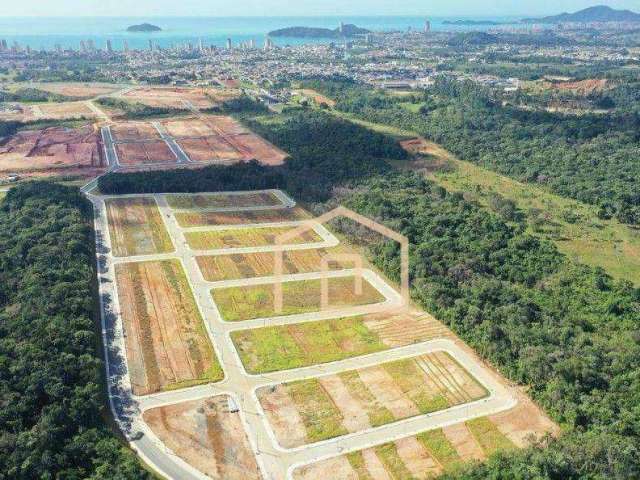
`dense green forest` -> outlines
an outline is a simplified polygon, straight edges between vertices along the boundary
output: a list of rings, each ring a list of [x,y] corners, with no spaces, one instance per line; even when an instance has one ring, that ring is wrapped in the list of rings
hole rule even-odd
[[[96,318],[97,309],[95,259],[91,204],[75,189],[36,181],[12,189],[0,204],[0,406],[0,480],[43,479],[139,480],[151,478],[140,466],[136,458],[107,428],[100,413],[105,411],[105,392],[102,378],[103,364],[97,354],[100,349],[99,330]]]
[[[317,206],[320,211],[341,202],[404,233],[411,239],[412,296],[512,379],[529,387],[530,393],[563,428],[564,435],[543,447],[499,454],[486,463],[470,465],[465,471],[449,475],[449,479],[627,479],[640,477],[640,309],[640,292],[627,282],[615,282],[601,270],[576,264],[559,252],[553,244],[527,235],[521,214],[510,215],[510,223],[469,201],[411,173],[395,173],[386,168],[372,168],[370,155],[394,158],[398,152],[389,139],[379,139],[379,146],[372,150],[369,136],[339,135],[342,122],[320,113],[296,114],[282,121],[268,117],[255,119],[253,127],[279,146],[290,151],[300,173],[286,178],[287,189],[301,193],[318,182],[331,182],[331,198]],[[162,172],[152,176],[110,175],[110,191],[189,191],[189,181],[197,179],[197,173]],[[397,245],[381,244],[372,246],[373,260],[391,276],[398,276]],[[213,178],[204,179],[193,190],[224,190],[224,169],[232,180],[235,167],[222,167]],[[322,157],[321,152],[347,152],[363,149],[364,166],[358,169],[357,155]],[[327,123],[318,134],[308,128],[314,122]],[[252,166],[254,178],[247,177],[249,184],[260,181],[256,166]],[[238,182],[233,179],[226,187],[233,188]]]
[[[462,83],[443,79],[424,94],[423,105],[419,112],[412,112],[400,105],[398,100],[346,82],[310,82],[306,84],[338,100],[337,108],[366,120],[390,124],[415,131],[442,145],[460,158],[523,181],[544,185],[554,192],[599,207],[601,218],[617,217],[621,222],[640,225],[640,110],[629,108],[629,103],[634,101],[634,91],[617,90],[619,104],[625,102],[625,108],[605,116],[591,115],[573,116],[537,111],[528,111],[506,106],[489,91],[470,83]]]
[[[142,119],[150,117],[155,117],[173,115],[187,112],[187,110],[167,107],[156,107],[145,105],[141,103],[128,101],[110,97],[104,97],[97,100],[97,103],[103,106],[116,109],[122,111],[127,119]]]
[[[62,102],[76,100],[77,98],[58,94],[34,88],[21,88],[14,92],[4,91],[0,91],[0,102],[25,102],[29,103],[46,102]]]

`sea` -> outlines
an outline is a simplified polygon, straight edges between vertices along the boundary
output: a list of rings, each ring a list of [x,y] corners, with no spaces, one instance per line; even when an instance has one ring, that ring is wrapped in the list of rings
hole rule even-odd
[[[191,43],[195,45],[201,40],[204,45],[224,46],[230,37],[234,45],[252,40],[258,45],[262,45],[268,33],[277,29],[296,26],[335,28],[342,22],[379,32],[418,30],[423,31],[427,17],[411,16],[369,16],[317,17],[154,17],[145,18],[123,17],[77,17],[73,18],[55,17],[0,17],[0,40],[5,39],[10,46],[16,41],[20,46],[40,50],[54,50],[58,44],[63,48],[79,49],[81,41],[92,40],[97,48],[104,48],[108,39],[115,50],[122,49],[126,40],[130,49],[143,49],[148,47],[150,38],[159,47],[167,48]],[[525,26],[518,24],[519,18],[509,17],[429,17],[432,31],[455,30],[487,30],[495,27],[485,25],[475,26],[459,26],[445,25],[444,21],[467,20],[489,20],[504,23],[516,28]],[[327,39],[297,38],[273,38],[278,46],[332,42]],[[152,33],[127,33],[126,27],[145,22],[159,26],[163,31]]]

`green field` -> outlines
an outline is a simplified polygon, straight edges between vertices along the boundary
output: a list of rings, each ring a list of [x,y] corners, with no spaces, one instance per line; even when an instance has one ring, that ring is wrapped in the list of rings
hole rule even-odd
[[[287,282],[283,283],[283,307],[282,312],[276,313],[274,305],[274,288],[273,284],[244,287],[221,288],[212,290],[212,295],[225,321],[239,321],[283,315],[292,315],[319,311],[321,307],[321,280],[306,280],[302,281]],[[362,294],[356,295],[354,284],[354,277],[329,278],[329,300],[330,308],[341,308],[378,303],[384,301],[385,297],[367,281],[363,279]]]
[[[232,339],[239,353],[244,366],[252,374],[291,369],[330,362],[381,351],[387,349],[378,336],[364,325],[362,316],[284,326],[278,326],[232,332]]]

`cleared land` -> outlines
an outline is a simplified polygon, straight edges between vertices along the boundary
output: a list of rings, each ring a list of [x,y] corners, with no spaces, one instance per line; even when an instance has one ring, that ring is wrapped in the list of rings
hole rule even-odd
[[[76,97],[90,99],[102,95],[107,95],[117,91],[121,88],[114,85],[95,83],[40,83],[34,86],[40,90],[51,92],[53,93],[70,97]]]
[[[121,264],[116,266],[116,274],[120,304],[126,336],[126,347],[129,370],[133,392],[137,395],[144,395],[164,390],[182,388],[202,383],[219,381],[224,377],[212,347],[183,269],[178,260]]]
[[[229,396],[217,396],[201,400],[182,403],[154,409],[145,412],[143,418],[160,440],[178,456],[197,469],[211,478],[223,480],[257,480],[261,478],[255,457],[238,413],[229,413]]]
[[[328,472],[335,472],[331,479],[340,480],[377,480],[434,478],[444,473],[457,472],[466,462],[484,459],[496,451],[503,451],[515,448],[510,440],[497,429],[496,425],[485,417],[441,429],[433,430],[385,444],[344,455],[306,466],[295,471],[293,476],[295,480],[324,480]]]
[[[106,199],[106,208],[109,221],[109,229],[113,252],[114,256],[119,257],[172,252],[174,248],[155,201],[153,198],[126,198],[122,199]]]
[[[100,137],[91,126],[75,129],[70,129],[59,127],[47,128],[43,130],[23,131],[0,142],[0,173],[17,173],[21,175],[36,176],[59,175],[64,174],[90,176],[104,172],[107,166],[103,155]]]
[[[208,281],[218,281],[260,277],[273,275],[275,266],[275,253],[262,253],[204,256],[195,258],[204,277]],[[314,249],[283,252],[283,274],[289,274],[304,273],[320,271],[322,258],[329,254],[345,253],[346,249],[339,247],[329,249]],[[333,261],[329,263],[330,270],[337,270],[355,267],[354,262]]]
[[[177,142],[190,159],[195,162],[209,162],[230,161],[232,162],[245,160],[245,155],[237,150],[233,145],[222,137],[217,135],[204,137],[187,139],[182,139]]]
[[[279,442],[283,447],[291,448],[395,422],[399,420],[442,410],[457,405],[468,403],[485,397],[488,393],[471,375],[446,352],[436,352],[413,358],[323,377],[298,381],[258,390],[257,394]]]
[[[32,113],[35,118],[52,119],[56,119],[61,120],[66,119],[83,118],[92,119],[96,117],[95,112],[88,107],[84,102],[65,102],[63,103],[45,103],[32,106]]]
[[[167,202],[172,209],[204,209],[227,208],[238,207],[236,208],[253,207],[270,207],[282,205],[282,201],[272,192],[250,192],[252,193],[230,195],[222,193],[218,193],[194,195],[182,195],[178,194],[172,195],[166,195]]]
[[[277,210],[270,210],[239,212],[178,212],[174,215],[180,226],[186,228],[191,227],[206,226],[254,224],[295,221],[312,218],[309,214],[299,207],[293,208],[285,208]]]
[[[281,326],[267,327],[233,332],[231,336],[245,368],[252,374],[291,369],[331,362],[382,351],[392,348],[440,338],[452,338],[451,332],[442,324],[423,312],[414,311],[392,314],[384,313]]]
[[[190,248],[197,250],[219,249],[232,248],[252,247],[276,245],[276,241],[277,237],[291,231],[295,230],[295,227],[258,227],[254,228],[244,228],[199,232],[185,232],[185,238]],[[287,241],[287,244],[300,244],[321,242],[322,238],[313,230],[308,230]]]
[[[123,98],[134,100],[139,103],[154,107],[185,108],[184,101],[188,101],[197,108],[212,108],[218,104],[206,95],[206,89],[189,88],[181,87],[139,87],[124,94]]]
[[[149,140],[160,140],[161,138],[159,133],[151,123],[145,122],[120,122],[113,125],[110,128],[113,137],[116,142],[132,141]]]
[[[116,144],[116,151],[118,156],[119,164],[127,166],[131,166],[162,163],[174,163],[178,160],[167,144],[163,141]]]
[[[204,116],[200,118],[174,119],[163,122],[164,127],[177,141],[193,161],[212,162],[223,160],[244,161],[255,159],[267,165],[278,165],[283,163],[287,155],[269,142],[249,131],[233,118],[224,116]]]
[[[239,321],[283,315],[289,315],[320,311],[321,307],[321,280],[305,280],[299,281],[287,282],[283,284],[283,312],[277,315],[274,306],[274,293],[273,284],[216,289],[212,290],[212,295],[225,321]],[[379,303],[384,301],[385,297],[366,280],[362,278],[362,291],[360,295],[356,294],[355,277],[330,278],[328,282],[329,304],[330,308],[342,308]]]

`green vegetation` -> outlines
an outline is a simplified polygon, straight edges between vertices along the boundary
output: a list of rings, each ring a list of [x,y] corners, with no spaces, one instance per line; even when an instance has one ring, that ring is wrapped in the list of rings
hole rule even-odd
[[[444,470],[450,472],[460,468],[464,464],[456,450],[446,437],[442,429],[438,429],[425,432],[420,434],[416,437],[425,447],[433,458],[442,466]]]
[[[378,457],[395,480],[411,480],[415,478],[407,468],[401,457],[399,455],[395,443],[390,442],[376,447],[374,448]]]
[[[591,115],[573,116],[537,111],[525,111],[502,105],[500,97],[473,84],[442,80],[424,95],[424,104],[419,113],[413,113],[401,106],[402,100],[377,93],[346,83],[311,82],[308,86],[338,100],[336,108],[368,121],[386,123],[414,131],[441,144],[458,157],[520,180],[541,185],[555,193],[597,206],[600,218],[615,217],[623,223],[640,224],[640,187],[636,181],[640,176],[640,163],[628,160],[639,156],[640,113],[620,113],[604,116]]]
[[[516,448],[514,444],[503,434],[498,429],[488,418],[484,417],[465,422],[467,426],[487,456],[499,451],[502,452]]]
[[[362,317],[350,317],[338,319],[305,323],[297,325],[269,327],[235,332],[231,334],[246,369],[252,374],[297,368],[336,361],[357,356],[381,351],[387,348],[376,335],[363,324]]]
[[[98,326],[94,240],[92,233],[92,207],[75,189],[44,182],[33,182],[12,188],[0,205],[0,349],[0,439],[0,478],[21,480],[34,479],[148,479],[152,477],[140,467],[135,457],[112,433],[103,420],[107,415],[102,362],[100,358],[100,330]]]
[[[308,379],[287,384],[286,388],[288,393],[295,404],[298,411],[304,423],[306,429],[308,442],[312,443],[347,434],[348,432],[342,424],[342,415],[322,386],[317,379]]]
[[[26,88],[21,88],[14,91],[0,91],[0,103],[5,102],[41,103],[46,102],[64,102],[78,100],[78,98],[63,95],[45,91],[36,88],[24,87]]]

